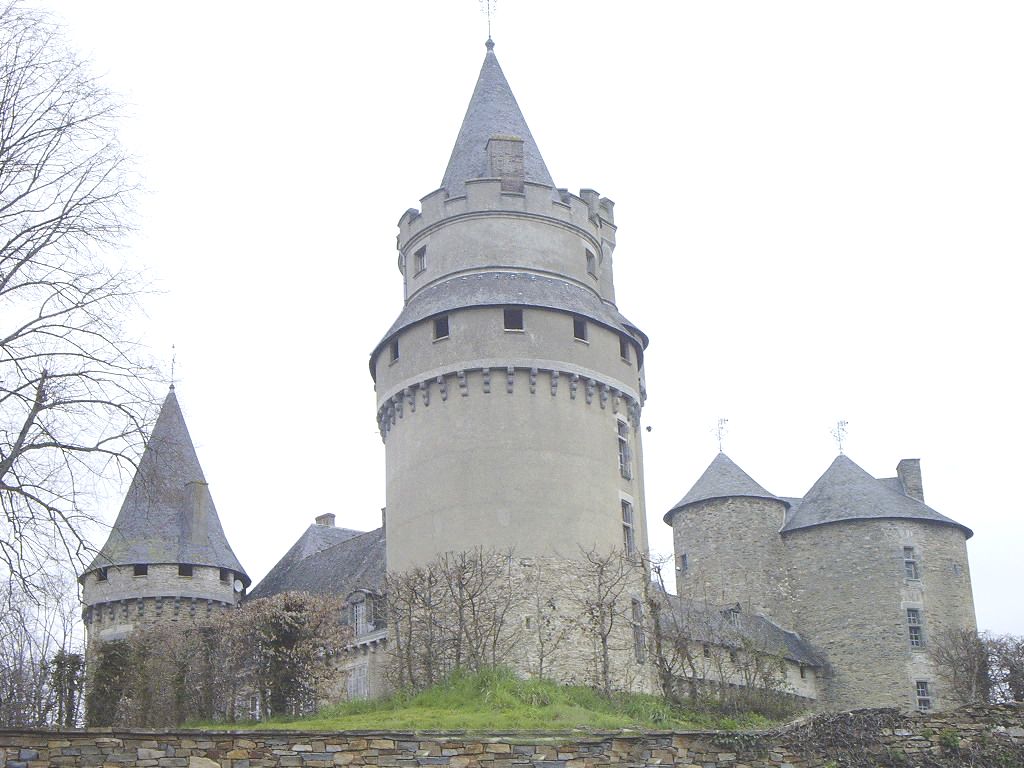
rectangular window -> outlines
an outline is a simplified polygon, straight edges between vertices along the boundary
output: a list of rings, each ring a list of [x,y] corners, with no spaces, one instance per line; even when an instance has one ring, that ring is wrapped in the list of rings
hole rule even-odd
[[[920,711],[928,711],[932,709],[932,701],[929,688],[929,683],[926,681],[916,681],[916,688],[917,706]]]
[[[800,664],[799,667],[799,674],[801,679],[805,679],[806,677],[806,668],[804,664]]]
[[[597,264],[595,254],[588,249],[586,251],[586,259],[587,271],[589,275],[596,278],[597,276]]]
[[[368,698],[368,681],[367,676],[368,664],[364,663],[353,667],[349,670],[346,683],[348,698],[354,700]]]
[[[524,330],[524,325],[523,310],[520,308],[506,308],[504,311],[504,329],[507,331],[520,331]]]
[[[188,565],[182,564],[178,566],[178,575],[181,577],[193,577],[193,565]]]
[[[633,513],[633,506],[629,501],[621,500],[621,508],[623,535],[623,541],[624,551],[627,556],[632,556],[635,552],[634,522]]]
[[[711,650],[709,645],[705,643],[702,646],[702,653],[704,658],[711,658]]]
[[[434,324],[433,337],[435,341],[449,337],[449,315],[442,315],[434,319]]]
[[[399,359],[399,343],[397,339],[391,342],[390,347],[390,359],[392,363]]]
[[[367,604],[365,600],[351,605],[351,621],[355,635],[360,636],[367,634],[372,631],[372,624],[368,621],[367,610]]]
[[[618,452],[620,472],[621,476],[628,480],[632,480],[631,455],[629,445],[629,425],[625,420],[619,419],[617,423]]]
[[[687,573],[688,567],[688,555],[684,553],[677,556],[677,562],[676,569],[678,573],[683,574]]]
[[[105,566],[96,570],[96,575],[97,581],[106,581],[108,578],[108,570]]]
[[[921,613],[920,609],[912,608],[906,610],[910,644],[912,648],[920,648],[924,647],[923,629],[921,621]]]
[[[919,574],[914,547],[903,547],[905,577],[909,580],[919,580]]]
[[[635,658],[637,663],[643,663],[645,659],[645,655],[646,651],[643,624],[643,610],[641,601],[635,598],[632,601],[632,624],[634,643],[634,650]]]
[[[249,719],[254,721],[259,720],[260,716],[259,699],[255,694],[249,697]]]
[[[133,567],[133,576],[146,576],[148,573],[148,565],[144,564],[135,564]]]
[[[585,319],[578,317],[573,317],[573,334],[575,339],[583,341],[587,341],[588,337],[587,334],[587,323]]]
[[[231,572],[229,569],[221,568],[220,571],[220,581],[226,583],[231,582]]]
[[[416,251],[414,255],[415,271],[415,275],[418,275],[426,269],[426,247],[424,246]]]
[[[619,339],[619,350],[621,359],[626,362],[631,362],[630,344],[626,336],[620,334]]]

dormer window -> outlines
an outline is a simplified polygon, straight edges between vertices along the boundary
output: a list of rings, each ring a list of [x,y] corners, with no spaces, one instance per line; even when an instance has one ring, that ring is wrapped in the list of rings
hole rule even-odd
[[[426,256],[427,250],[425,246],[417,250],[414,254],[414,275],[418,275],[426,270]]]
[[[96,570],[96,580],[99,582],[108,581],[108,571],[107,567],[103,567]]]

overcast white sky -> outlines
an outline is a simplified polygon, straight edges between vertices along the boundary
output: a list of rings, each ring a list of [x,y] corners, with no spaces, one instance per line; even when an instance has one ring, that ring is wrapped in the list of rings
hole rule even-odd
[[[616,286],[620,310],[648,333],[645,460],[652,548],[669,552],[672,537],[660,517],[688,490],[718,450],[712,430],[718,417],[730,419],[725,451],[760,483],[778,495],[803,495],[837,454],[830,432],[838,418],[849,420],[849,457],[875,476],[892,476],[901,457],[921,458],[927,503],[976,531],[969,546],[979,628],[1024,635],[1022,472],[1020,259],[1024,253],[1024,4],[1018,2],[622,2],[618,0],[499,0],[493,30],[497,54],[557,185],[594,188],[617,202]],[[366,358],[402,306],[394,237],[399,216],[439,184],[483,58],[487,24],[475,0],[398,0],[368,3],[31,0],[62,18],[72,43],[132,105],[121,138],[138,160],[147,187],[130,253],[161,287],[136,331],[162,360],[178,345],[178,394],[229,539],[250,576],[258,582],[318,513],[335,512],[339,524],[364,530],[379,525],[385,463]]]

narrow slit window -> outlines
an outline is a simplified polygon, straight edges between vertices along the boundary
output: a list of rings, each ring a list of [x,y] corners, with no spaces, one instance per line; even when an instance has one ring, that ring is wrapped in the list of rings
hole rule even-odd
[[[624,479],[631,480],[632,478],[631,454],[629,444],[629,426],[627,422],[620,419],[617,423],[618,453],[620,473]]]
[[[918,566],[914,547],[903,547],[905,577],[909,580],[919,580],[919,575]]]
[[[688,570],[688,555],[684,553],[677,556],[677,572],[681,574],[685,574]]]
[[[178,575],[181,577],[193,577],[193,566],[191,565],[180,564],[178,567]]]
[[[620,358],[627,363],[631,362],[630,344],[626,336],[620,334],[619,339],[619,346]]]
[[[524,330],[524,323],[523,310],[520,308],[506,308],[504,311],[504,329],[507,331],[520,331]]]
[[[597,278],[597,262],[595,254],[588,249],[585,251],[586,259],[586,265],[588,274],[592,277]]]
[[[906,611],[910,644],[912,648],[920,648],[924,647],[924,640],[920,609],[912,608],[908,608]]]
[[[635,542],[634,521],[633,506],[629,501],[621,500],[621,509],[623,536],[623,543],[624,551],[627,556],[632,556],[635,552]]]
[[[133,576],[144,576],[148,575],[148,564],[135,564],[133,567]]]
[[[397,339],[391,342],[390,347],[390,359],[392,363],[399,359],[399,343]]]
[[[584,341],[588,341],[588,331],[586,319],[579,317],[573,317],[573,335],[576,340]]]
[[[427,250],[425,246],[417,250],[414,254],[415,275],[417,275],[426,270],[426,254]]]
[[[434,319],[434,332],[433,337],[435,341],[448,338],[449,336],[449,315],[442,315]]]

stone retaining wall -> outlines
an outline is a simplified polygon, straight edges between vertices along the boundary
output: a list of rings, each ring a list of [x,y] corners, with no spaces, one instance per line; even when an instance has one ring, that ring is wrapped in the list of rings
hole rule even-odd
[[[675,766],[682,768],[815,768],[827,766],[1024,766],[1024,706],[971,707],[944,714],[902,714],[892,710],[864,710],[848,713],[819,715],[772,732],[646,732],[470,735],[455,733],[324,733],[285,731],[111,731],[103,728],[80,731],[0,730],[0,764],[6,768],[149,766],[173,768],[219,768],[369,766],[393,768],[439,765],[454,768],[573,768]]]

